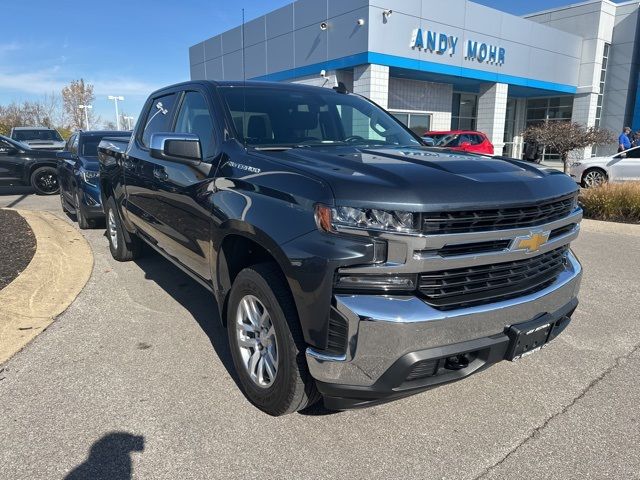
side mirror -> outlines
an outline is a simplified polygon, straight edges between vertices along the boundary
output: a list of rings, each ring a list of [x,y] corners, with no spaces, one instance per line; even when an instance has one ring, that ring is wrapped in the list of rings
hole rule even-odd
[[[150,144],[150,153],[153,158],[178,162],[183,163],[196,163],[202,161],[202,151],[200,141],[198,136],[194,134],[184,133],[156,133],[151,135]]]
[[[471,144],[470,142],[465,142],[461,143],[460,147],[463,148],[468,148],[472,145]]]
[[[19,152],[19,150],[15,148],[0,148],[0,154],[6,155],[9,156],[14,155]]]

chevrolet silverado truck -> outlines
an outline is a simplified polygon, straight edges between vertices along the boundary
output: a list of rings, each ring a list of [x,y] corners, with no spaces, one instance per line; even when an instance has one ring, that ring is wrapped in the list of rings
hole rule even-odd
[[[279,83],[193,81],[164,88],[149,96],[130,140],[104,139],[99,146],[100,178],[110,251],[117,261],[136,259],[147,244],[187,273],[214,295],[220,312],[211,312],[211,319],[219,317],[227,329],[231,355],[245,397],[273,416],[300,410],[322,398],[327,409],[342,410],[381,403],[464,378],[503,360],[517,360],[541,349],[568,325],[577,303],[582,268],[569,246],[579,233],[582,212],[577,203],[577,185],[566,175],[521,161],[471,155],[426,147],[417,136],[384,110],[340,85],[334,89]]]

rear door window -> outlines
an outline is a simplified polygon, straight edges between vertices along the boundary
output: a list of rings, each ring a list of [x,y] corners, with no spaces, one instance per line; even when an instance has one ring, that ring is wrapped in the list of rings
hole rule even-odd
[[[149,111],[146,117],[144,127],[140,141],[145,147],[149,147],[150,140],[152,133],[171,132],[171,123],[173,118],[176,105],[177,94],[171,94],[154,98]]]

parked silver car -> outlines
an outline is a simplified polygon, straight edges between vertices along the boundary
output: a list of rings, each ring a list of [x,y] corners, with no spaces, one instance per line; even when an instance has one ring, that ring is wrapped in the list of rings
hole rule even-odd
[[[640,147],[635,147],[624,152],[615,154],[608,156],[589,158],[571,163],[569,173],[572,178],[584,188],[588,188],[598,186],[608,182],[640,181]]]
[[[27,144],[33,149],[57,151],[65,149],[65,141],[57,130],[51,128],[39,127],[14,127],[11,132],[11,139]]]

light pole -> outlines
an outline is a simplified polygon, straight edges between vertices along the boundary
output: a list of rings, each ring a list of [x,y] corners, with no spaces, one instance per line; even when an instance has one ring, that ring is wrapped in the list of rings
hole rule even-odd
[[[134,119],[134,117],[130,116],[125,116],[123,117],[126,121],[127,119],[128,129],[129,130],[133,129],[132,128],[132,124]]]
[[[109,95],[108,98],[109,100],[113,100],[115,105],[116,120],[117,130],[120,130],[120,122],[118,108],[118,101],[123,101],[125,97],[121,96],[117,96]]]
[[[82,110],[84,110],[85,115],[86,127],[88,131],[89,129],[89,125],[88,110],[93,108],[92,105],[78,105],[78,108]]]

